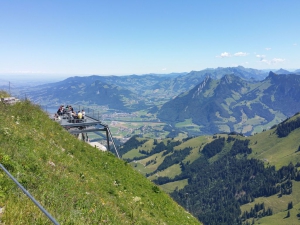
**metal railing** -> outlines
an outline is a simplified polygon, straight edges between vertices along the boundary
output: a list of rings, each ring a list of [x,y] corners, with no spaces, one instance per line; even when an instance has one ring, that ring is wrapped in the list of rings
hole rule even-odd
[[[105,127],[107,133],[106,133],[108,144],[108,150],[109,148],[109,139],[110,139],[115,150],[117,157],[120,158],[119,154],[116,147],[110,130],[108,126],[109,125],[103,124],[103,123],[100,118],[101,118],[101,114],[100,114],[99,110],[88,107],[83,107],[85,106],[77,105],[79,106],[75,106],[75,109],[81,111],[83,109],[85,111],[85,115],[101,123],[101,125]]]
[[[0,163],[0,167],[13,181],[23,192],[28,197],[29,197],[32,202],[46,215],[53,224],[58,225],[60,224],[50,215],[50,213],[45,210],[38,201],[36,201],[32,195],[15,179],[4,166]]]
[[[119,154],[116,147],[110,130],[109,129],[108,125],[104,124],[101,117],[101,113],[100,113],[99,109],[94,109],[90,107],[79,105],[73,104],[72,106],[75,112],[83,110],[85,111],[85,115],[90,118],[99,122],[105,129],[107,133],[106,134],[107,144],[108,149],[110,149],[109,144],[109,139],[110,139],[115,150],[117,157],[120,158]],[[42,107],[45,111],[49,113],[48,108],[48,107],[44,105],[43,107],[41,104],[41,109]],[[59,107],[58,105],[57,110]],[[53,108],[52,106],[51,108]],[[66,108],[66,105],[65,106]]]

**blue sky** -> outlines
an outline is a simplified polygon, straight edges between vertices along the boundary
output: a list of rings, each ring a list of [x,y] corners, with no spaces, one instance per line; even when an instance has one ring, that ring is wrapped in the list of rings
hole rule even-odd
[[[44,77],[49,76],[97,75],[113,75],[159,73],[186,72],[208,68],[225,67],[241,65],[245,67],[261,69],[300,69],[300,21],[299,17],[300,1],[296,0],[235,0],[187,1],[171,0],[144,0],[136,1],[132,0],[80,1],[54,1],[16,1],[0,1],[0,74],[11,75]]]

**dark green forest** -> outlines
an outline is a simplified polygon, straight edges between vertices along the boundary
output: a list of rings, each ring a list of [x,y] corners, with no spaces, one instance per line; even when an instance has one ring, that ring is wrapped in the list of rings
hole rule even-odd
[[[155,182],[160,185],[166,183],[177,180],[188,179],[188,185],[182,190],[173,192],[171,195],[175,200],[189,211],[205,224],[243,224],[243,221],[250,218],[266,216],[272,215],[272,209],[265,209],[259,214],[260,209],[254,213],[254,211],[241,215],[240,206],[247,203],[252,202],[255,198],[263,196],[270,196],[275,194],[282,195],[286,195],[292,193],[292,184],[291,180],[299,180],[300,174],[292,163],[276,171],[274,166],[265,167],[264,163],[260,160],[254,159],[248,159],[247,155],[253,151],[248,146],[250,140],[239,140],[231,137],[226,140],[227,144],[233,142],[231,150],[221,158],[211,163],[208,160],[223,149],[225,145],[225,138],[219,138],[204,147],[203,151],[203,156],[190,164],[181,164],[182,173],[173,179],[166,177],[159,177]]]
[[[287,122],[288,118],[283,122],[278,125],[276,131],[276,135],[277,133],[278,137],[284,137],[288,136],[289,133],[296,129],[300,127],[300,117],[297,118],[297,119]],[[296,115],[300,113],[295,114]]]

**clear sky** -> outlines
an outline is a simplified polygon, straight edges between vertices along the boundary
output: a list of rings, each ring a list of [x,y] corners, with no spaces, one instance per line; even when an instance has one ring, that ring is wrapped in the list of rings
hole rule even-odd
[[[121,75],[155,73],[188,72],[208,68],[225,67],[241,65],[245,67],[260,69],[276,68],[293,69],[300,69],[300,19],[299,15],[300,5],[300,0],[146,0],[99,0],[95,1],[63,0],[30,0],[26,1],[2,0],[0,6],[0,74],[27,76],[67,76],[96,74],[101,75]]]

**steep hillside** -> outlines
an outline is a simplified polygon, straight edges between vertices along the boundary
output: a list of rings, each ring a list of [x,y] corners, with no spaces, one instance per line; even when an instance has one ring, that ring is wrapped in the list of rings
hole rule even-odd
[[[253,149],[253,153],[249,155],[251,157],[263,160],[266,164],[273,165],[278,169],[283,166],[287,165],[291,162],[296,165],[300,160],[300,156],[299,151],[300,141],[299,137],[300,133],[300,115],[298,112],[294,117],[289,118],[278,125],[274,125],[272,129],[268,130],[256,135],[249,137],[250,140],[249,147]]]
[[[77,139],[62,128],[58,123],[51,121],[45,113],[41,111],[39,107],[32,105],[29,101],[24,101],[11,106],[0,103],[0,114],[1,118],[0,131],[0,161],[18,180],[49,212],[60,224],[200,224],[197,220],[176,203],[166,194],[136,171],[127,163],[118,159],[112,154],[108,152],[102,152]],[[39,210],[17,187],[1,169],[0,174],[0,223],[7,224],[52,224]]]
[[[234,131],[243,133],[248,135],[262,131],[262,127],[266,128],[276,124],[291,115],[300,110],[300,75],[277,75],[271,72],[268,77],[262,81],[256,82],[251,82],[244,80],[237,76],[233,75],[226,75],[221,78],[216,80],[209,77],[189,91],[182,94],[173,99],[162,106],[158,113],[158,117],[161,121],[169,123],[174,126],[178,123],[191,119],[193,123],[199,126],[199,133],[206,134],[210,134],[218,132],[229,132]]]
[[[292,116],[294,114],[300,110],[300,76],[291,74],[287,75],[278,75],[274,73],[270,72],[269,76],[265,79],[265,83],[269,82],[270,86],[264,89],[261,98],[262,103],[271,109],[275,111],[279,111],[288,117]],[[259,93],[256,94],[259,96]]]
[[[182,139],[176,138],[157,140],[134,137],[122,146],[120,150],[124,159],[128,160],[137,170],[158,184],[179,203],[206,224],[253,224],[298,224],[300,212],[300,126],[300,114],[298,113],[292,117],[264,132],[248,137],[244,137],[235,133],[227,134],[217,134],[213,136],[203,136]],[[290,216],[286,217],[288,207],[290,211]]]

